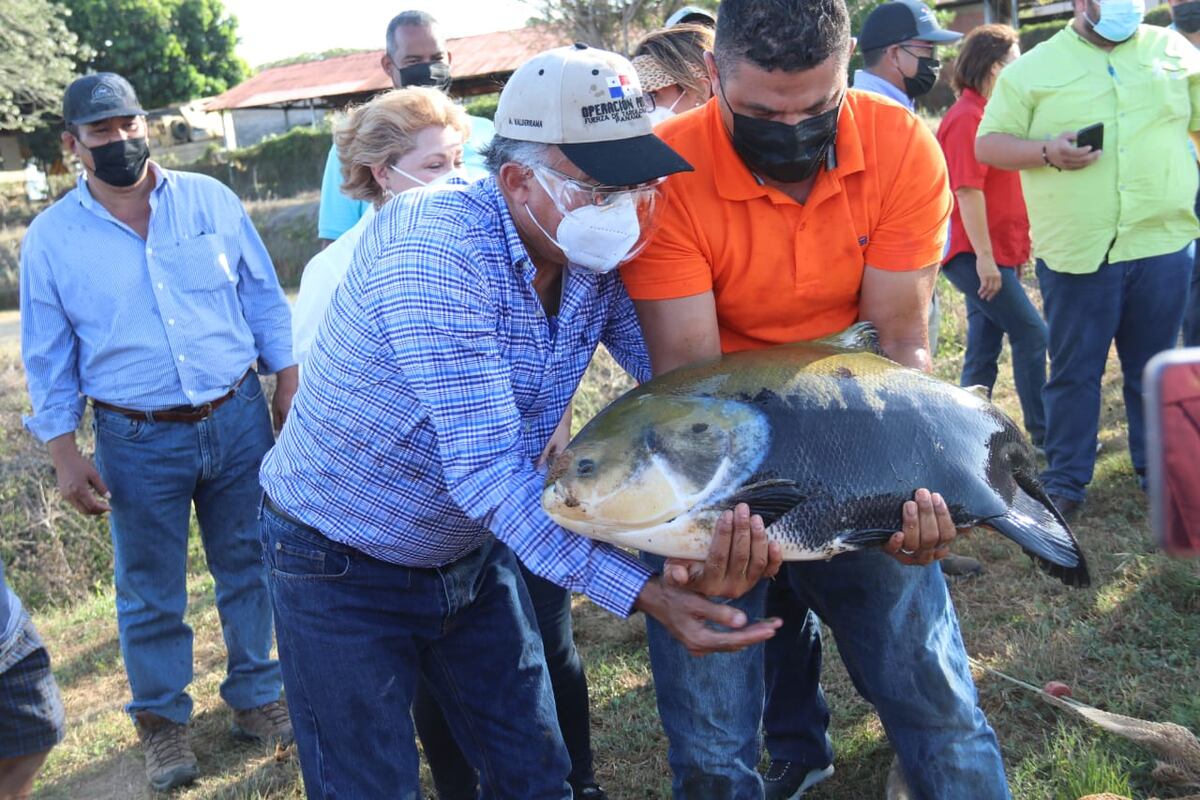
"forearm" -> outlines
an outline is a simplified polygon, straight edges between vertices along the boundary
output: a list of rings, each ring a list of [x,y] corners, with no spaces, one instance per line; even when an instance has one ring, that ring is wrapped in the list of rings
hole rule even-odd
[[[1198,162],[1200,159],[1200,131],[1191,131],[1189,135],[1193,144],[1193,153],[1197,155]]]
[[[977,161],[1002,169],[1015,171],[1047,166],[1042,156],[1048,142],[1022,139],[1011,134],[997,133],[989,133],[977,137],[975,144],[975,153]]]
[[[56,468],[61,464],[68,460],[79,456],[80,454],[75,438],[74,431],[60,435],[50,440],[46,443],[49,454]]]
[[[992,245],[987,225],[986,202],[984,194],[980,189],[965,187],[955,190],[959,209],[965,231],[972,248],[976,255],[991,260],[993,256]]]

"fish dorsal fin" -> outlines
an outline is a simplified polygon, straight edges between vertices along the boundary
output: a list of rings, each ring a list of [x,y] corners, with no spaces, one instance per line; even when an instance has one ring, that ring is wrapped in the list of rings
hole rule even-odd
[[[861,321],[836,334],[815,340],[816,343],[832,346],[845,350],[864,351],[882,355],[877,330],[871,321]]]
[[[748,504],[752,514],[758,514],[763,518],[764,525],[768,527],[791,510],[799,503],[806,499],[795,482],[787,479],[768,479],[745,485],[733,496],[728,501],[730,508],[741,502]]]
[[[968,392],[983,400],[991,402],[990,391],[985,385],[973,385],[968,387],[962,387]]]

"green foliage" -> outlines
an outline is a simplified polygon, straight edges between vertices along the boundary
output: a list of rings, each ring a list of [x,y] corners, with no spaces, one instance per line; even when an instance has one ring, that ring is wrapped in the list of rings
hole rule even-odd
[[[250,147],[224,152],[209,150],[201,161],[188,166],[187,170],[207,174],[225,183],[244,200],[294,196],[302,192],[320,188],[324,167],[333,140],[329,131],[303,126],[292,129],[284,134],[268,138]]]
[[[235,53],[237,22],[225,10],[220,0],[63,0],[71,12],[66,25],[95,51],[78,61],[79,71],[111,71],[121,74],[133,84],[144,107],[153,108],[222,92],[241,81],[247,73],[246,65]]]
[[[74,77],[74,58],[89,56],[87,49],[79,47],[77,37],[66,27],[64,8],[45,0],[0,0],[0,130],[33,130],[44,120],[59,114],[64,89]]]
[[[643,33],[659,28],[669,15],[684,5],[695,5],[716,11],[718,3],[714,0],[580,0],[530,0],[537,11],[531,22],[549,25],[559,31],[565,38],[628,55]]]
[[[465,109],[469,115],[490,119],[494,119],[499,97],[498,92],[493,94],[483,95],[473,98],[465,104]]]

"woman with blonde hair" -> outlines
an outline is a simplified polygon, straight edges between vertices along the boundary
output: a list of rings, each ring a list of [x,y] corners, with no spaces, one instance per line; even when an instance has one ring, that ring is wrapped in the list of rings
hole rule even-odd
[[[392,196],[411,189],[443,183],[461,173],[464,143],[471,132],[467,114],[442,92],[428,88],[411,87],[387,92],[353,109],[334,133],[343,177],[342,191],[353,198],[369,202],[372,206],[353,227],[309,261],[302,274],[299,294],[293,309],[293,347],[296,360],[303,366],[330,300],[349,267],[356,244],[378,209]]]
[[[636,46],[632,62],[644,92],[654,100],[654,110],[649,113],[654,125],[676,114],[702,105],[713,95],[704,59],[704,53],[713,50],[714,34],[711,28],[700,24],[683,23],[648,33]]]

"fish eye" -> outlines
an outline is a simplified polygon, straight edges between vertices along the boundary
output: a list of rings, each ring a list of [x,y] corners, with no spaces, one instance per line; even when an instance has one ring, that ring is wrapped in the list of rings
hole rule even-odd
[[[707,423],[694,423],[691,429],[693,433],[697,433],[697,434],[705,432],[709,426]]]
[[[590,459],[581,459],[577,465],[577,474],[582,475],[587,475],[594,471],[595,465],[594,461]]]

